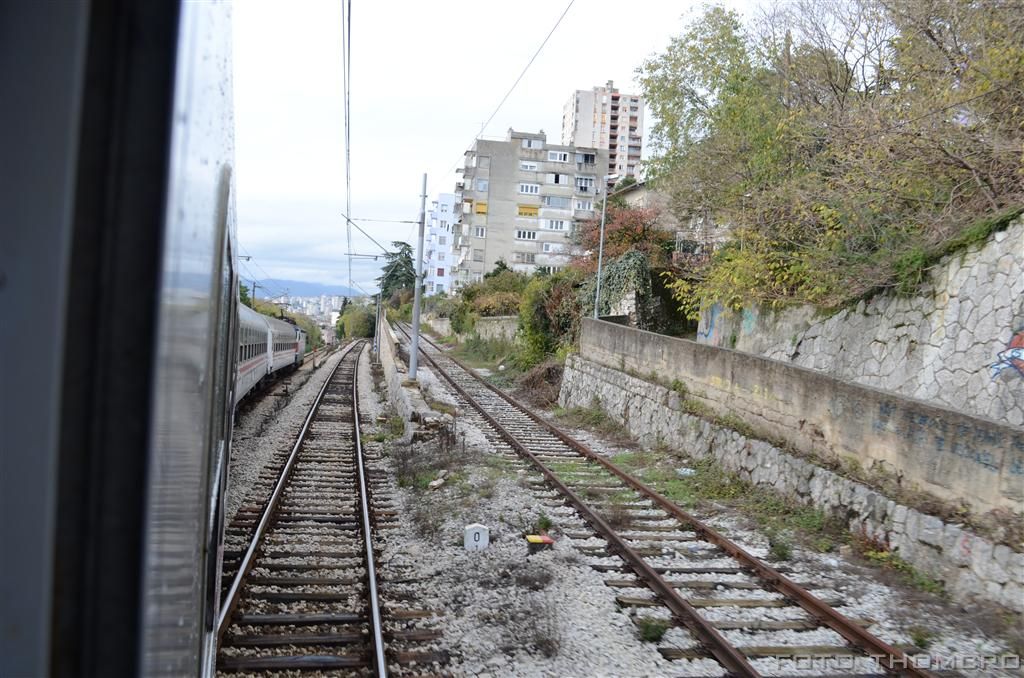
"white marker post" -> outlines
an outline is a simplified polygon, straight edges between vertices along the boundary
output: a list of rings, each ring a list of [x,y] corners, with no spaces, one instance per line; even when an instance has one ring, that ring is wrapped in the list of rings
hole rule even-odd
[[[465,527],[464,536],[464,547],[466,551],[481,551],[486,549],[489,544],[489,528],[481,524],[472,524]]]

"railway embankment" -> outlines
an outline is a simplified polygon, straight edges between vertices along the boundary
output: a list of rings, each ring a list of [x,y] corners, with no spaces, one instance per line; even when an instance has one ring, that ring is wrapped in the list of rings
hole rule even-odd
[[[942,582],[955,600],[989,600],[1021,613],[1024,609],[1024,555],[1014,530],[1024,493],[1024,431],[757,356],[649,333],[604,322],[587,320],[583,328],[580,354],[567,360],[560,398],[563,407],[600,407],[643,445],[667,445],[699,458],[711,458],[749,482],[845,517],[852,531],[891,548],[901,559]]]
[[[413,439],[419,429],[437,429],[446,415],[444,405],[432,406],[428,399],[428,395],[421,387],[420,383],[410,381],[407,363],[400,350],[398,339],[387,321],[378,324],[379,340],[379,359],[384,375],[388,401],[404,423],[403,440],[408,441]]]

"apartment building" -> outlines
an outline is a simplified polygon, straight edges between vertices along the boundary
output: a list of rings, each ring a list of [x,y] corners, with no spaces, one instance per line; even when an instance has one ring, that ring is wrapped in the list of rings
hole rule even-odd
[[[450,193],[441,193],[431,204],[432,206],[428,214],[429,219],[424,239],[424,289],[426,296],[451,291],[452,283],[451,267],[455,263],[453,259],[453,227],[458,223],[461,209],[461,203],[457,195]]]
[[[607,150],[548,144],[544,132],[534,133],[519,132],[509,129],[505,140],[478,139],[471,150],[467,151],[462,181],[457,184],[457,193],[461,198],[461,221],[456,228],[456,263],[453,283],[456,287],[479,280],[502,259],[514,270],[530,273],[539,270],[555,272],[569,263],[572,235],[578,222],[595,216],[595,192],[607,166]]]
[[[606,175],[631,176],[638,179],[642,148],[644,108],[642,96],[619,93],[610,79],[604,87],[594,87],[590,90],[576,90],[569,98],[563,109],[562,143],[576,146],[603,149],[608,151],[607,171],[601,173]]]

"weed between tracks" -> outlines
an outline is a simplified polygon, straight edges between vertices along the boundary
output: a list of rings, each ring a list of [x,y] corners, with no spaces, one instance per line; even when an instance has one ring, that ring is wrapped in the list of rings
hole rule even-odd
[[[711,460],[694,460],[679,456],[667,456],[665,452],[628,452],[612,456],[613,463],[630,472],[657,491],[685,508],[693,508],[712,503],[723,505],[736,510],[751,518],[768,537],[770,554],[773,559],[786,560],[792,556],[792,539],[815,551],[827,553],[850,539],[844,523],[820,510],[806,506],[754,485],[723,469]],[[681,475],[679,470],[682,466],[689,470],[689,475]]]

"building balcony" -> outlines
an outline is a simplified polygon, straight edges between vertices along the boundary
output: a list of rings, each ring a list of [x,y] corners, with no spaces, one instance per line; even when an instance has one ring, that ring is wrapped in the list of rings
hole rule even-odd
[[[576,165],[578,171],[596,171],[596,163],[577,162]]]
[[[596,211],[592,209],[588,210],[576,209],[578,210],[574,210],[573,218],[586,220],[589,219],[594,219],[596,216]]]
[[[455,184],[455,188],[456,192],[464,192],[465,188],[465,183],[463,182],[458,182]]]

